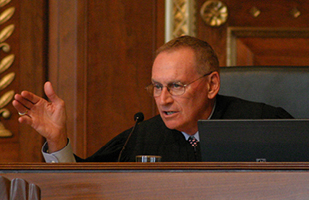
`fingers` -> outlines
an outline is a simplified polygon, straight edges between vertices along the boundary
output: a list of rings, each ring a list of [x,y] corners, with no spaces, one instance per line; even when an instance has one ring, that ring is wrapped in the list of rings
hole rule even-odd
[[[30,112],[29,108],[26,107],[18,101],[17,100],[13,100],[12,103],[15,108],[18,112],[18,113],[20,116],[21,117],[30,117],[29,112]]]
[[[25,115],[26,115],[30,116],[29,112],[31,109],[41,98],[35,95],[34,94],[27,91],[24,91],[20,94],[15,94],[14,98],[15,98],[12,102],[13,105],[18,112],[20,116]]]
[[[26,115],[20,116],[18,119],[19,123],[23,123],[27,124],[31,126],[32,125],[32,121],[31,117],[27,114]]]
[[[18,119],[18,120],[20,123],[24,123],[30,125],[32,125],[32,120],[29,114],[30,110],[27,109],[29,108],[27,108],[17,100],[13,100],[12,103],[15,108],[18,112],[20,116]],[[18,99],[21,97],[17,97]]]
[[[15,106],[16,104],[18,108],[20,108],[19,104],[22,104],[21,105],[26,108],[29,109],[32,107],[33,103],[34,102],[31,102],[26,96],[26,98],[24,97],[20,94],[15,94],[14,99],[15,97],[15,101],[16,101],[19,103],[18,105],[16,102],[15,103]],[[21,110],[17,109],[21,112],[22,112],[25,110]]]
[[[14,99],[12,102],[13,105],[18,112],[21,117],[24,116],[28,116],[30,117],[31,108],[33,108],[33,106],[41,100],[42,101],[46,101],[46,100],[30,92],[26,91],[22,91],[20,94],[16,94],[14,95]]]

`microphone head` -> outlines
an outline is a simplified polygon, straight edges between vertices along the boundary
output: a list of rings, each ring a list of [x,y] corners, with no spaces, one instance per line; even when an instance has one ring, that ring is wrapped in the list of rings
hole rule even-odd
[[[144,119],[144,114],[141,112],[139,112],[135,114],[134,117],[134,121],[136,121],[138,123],[143,121]]]

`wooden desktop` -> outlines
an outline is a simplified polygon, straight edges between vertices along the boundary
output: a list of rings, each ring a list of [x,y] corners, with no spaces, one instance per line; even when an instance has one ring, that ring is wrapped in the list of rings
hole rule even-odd
[[[17,178],[23,179],[30,183],[37,185],[41,191],[41,199],[45,200],[54,199],[60,200],[65,199],[175,199],[306,199],[309,195],[309,163],[227,163],[208,163],[204,162],[192,163],[165,163],[81,163],[71,164],[23,163],[4,163],[0,164],[0,176],[4,177],[10,180]]]

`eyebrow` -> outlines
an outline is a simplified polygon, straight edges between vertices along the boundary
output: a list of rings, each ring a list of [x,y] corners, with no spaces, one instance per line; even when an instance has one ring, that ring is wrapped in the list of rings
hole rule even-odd
[[[175,83],[179,83],[184,84],[182,81],[178,80],[179,81],[175,80],[177,81],[171,81],[167,83],[167,85]],[[163,85],[163,84],[159,82],[154,80],[153,78],[152,81],[154,83]]]

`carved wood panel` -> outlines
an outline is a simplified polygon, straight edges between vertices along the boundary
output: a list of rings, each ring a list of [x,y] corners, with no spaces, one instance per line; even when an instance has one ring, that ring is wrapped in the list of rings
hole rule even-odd
[[[4,130],[8,131],[12,134],[5,137],[0,137],[0,162],[35,161],[42,161],[40,150],[43,143],[43,138],[28,126],[19,124],[17,120],[19,116],[11,104],[12,98],[8,96],[4,98],[8,91],[13,91],[13,94],[25,90],[29,90],[39,95],[43,95],[42,91],[43,83],[46,77],[46,27],[46,1],[32,1],[0,0],[0,16],[1,20],[7,18],[0,26],[1,31],[0,38],[7,38],[3,41],[0,41],[1,44],[8,43],[9,49],[7,52],[2,48],[0,52],[1,62],[1,68],[7,64],[9,68],[0,73],[1,79],[0,84],[2,84],[6,78],[9,84],[0,91],[1,95],[0,101],[2,106],[4,100],[8,102],[5,108],[10,113],[10,117],[6,118],[2,115],[0,119]],[[12,62],[4,61],[13,54]],[[8,77],[10,74],[14,74],[11,81]],[[13,27],[12,31],[6,31],[8,27]]]
[[[228,20],[222,25],[218,27],[211,27],[204,22],[201,16],[198,17],[198,37],[210,42],[218,54],[221,66],[246,65],[308,65],[308,45],[306,45],[309,41],[308,32],[309,2],[304,0],[296,1],[282,0],[258,1],[250,0],[246,1],[228,0],[222,0],[221,2],[225,3],[228,9]],[[199,0],[197,9],[201,9],[206,0]]]

